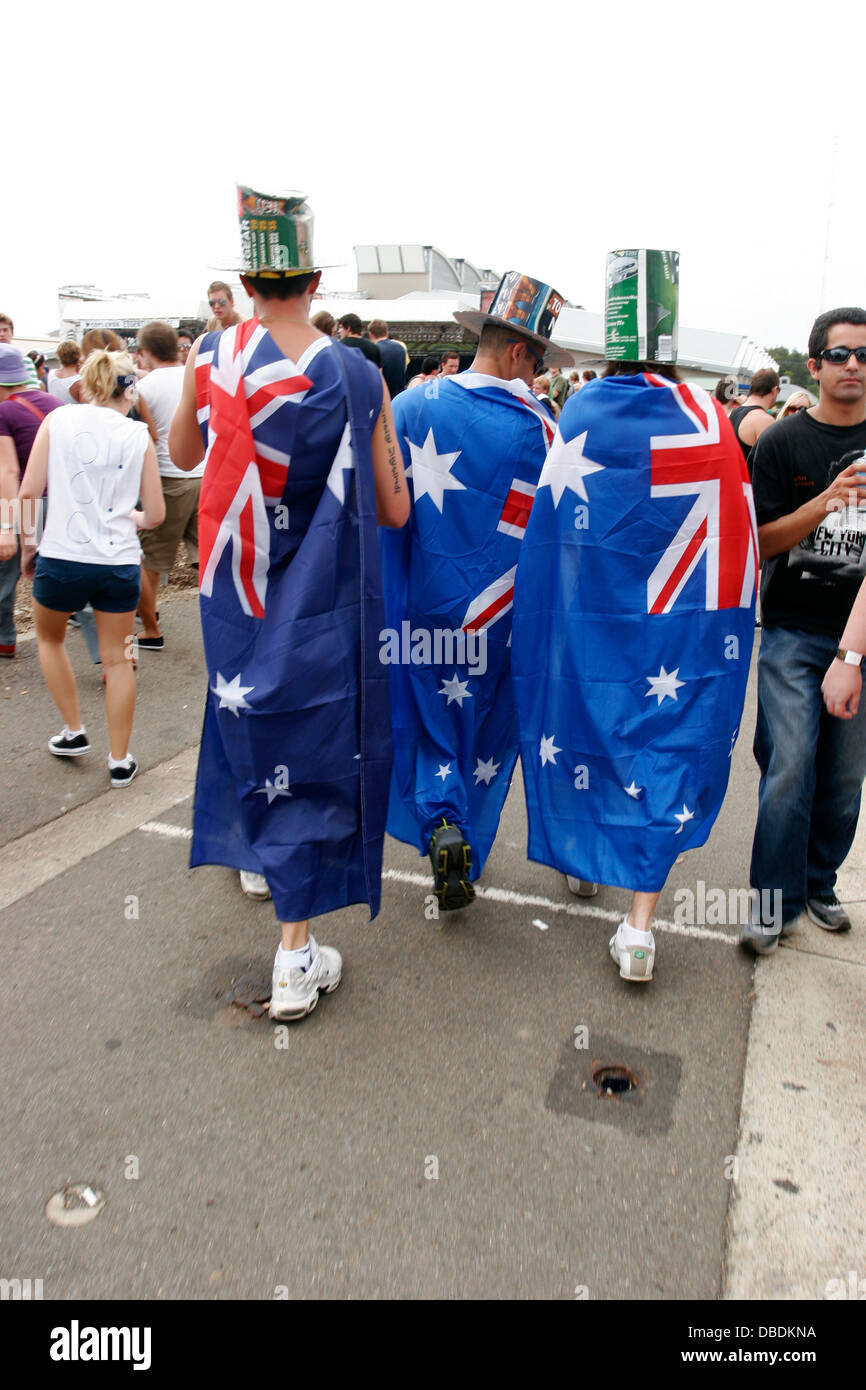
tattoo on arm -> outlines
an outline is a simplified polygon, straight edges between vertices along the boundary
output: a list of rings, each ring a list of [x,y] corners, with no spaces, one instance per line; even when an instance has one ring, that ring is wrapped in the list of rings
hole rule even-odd
[[[398,457],[390,430],[387,415],[383,412],[383,431],[388,453],[389,465],[392,475],[394,494],[399,494],[402,490],[398,472]]]

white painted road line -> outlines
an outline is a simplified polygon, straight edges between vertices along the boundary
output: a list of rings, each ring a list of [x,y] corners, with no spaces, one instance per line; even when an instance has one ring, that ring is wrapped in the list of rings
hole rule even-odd
[[[145,822],[137,827],[140,831],[159,834],[168,837],[174,837],[188,840],[192,838],[192,829],[161,822]]]

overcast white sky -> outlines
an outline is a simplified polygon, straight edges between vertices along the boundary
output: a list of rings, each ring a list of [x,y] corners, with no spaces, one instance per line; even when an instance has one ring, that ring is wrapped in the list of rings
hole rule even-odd
[[[343,265],[325,273],[325,289],[355,288],[354,243],[418,241],[498,270],[518,269],[547,281],[573,302],[602,311],[605,253],[611,248],[647,246],[681,251],[680,323],[750,335],[758,344],[802,347],[820,308],[866,303],[866,190],[860,74],[866,49],[866,11],[852,4],[678,3],[515,4],[508,0],[413,5],[404,0],[270,4],[151,0],[136,7],[96,0],[84,5],[51,1],[4,11],[2,210],[0,218],[0,309],[11,314],[21,337],[57,328],[57,286],[91,282],[106,290],[202,294],[214,267],[239,254],[234,187],[241,180],[263,191],[292,188],[306,193],[316,216],[316,259]]]

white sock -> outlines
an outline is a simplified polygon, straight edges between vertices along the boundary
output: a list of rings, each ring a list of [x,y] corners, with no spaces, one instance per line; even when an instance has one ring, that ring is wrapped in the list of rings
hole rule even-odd
[[[64,730],[65,737],[72,740],[80,735],[85,735],[86,731],[84,726],[74,731],[70,730],[67,725]]]
[[[626,918],[618,929],[620,941],[625,945],[638,945],[647,946],[653,942],[653,936],[651,931],[642,931],[635,928]]]
[[[311,944],[309,940],[303,947],[295,950],[285,950],[282,945],[278,948],[275,963],[278,968],[288,970],[293,968],[300,969],[305,972],[311,967],[312,960]]]
[[[114,759],[109,753],[108,762],[109,770],[120,768],[129,769],[132,762],[131,754],[127,753],[126,757],[121,760]]]

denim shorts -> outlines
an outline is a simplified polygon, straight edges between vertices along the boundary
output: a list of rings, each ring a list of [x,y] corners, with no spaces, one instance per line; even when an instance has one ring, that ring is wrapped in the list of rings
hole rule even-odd
[[[140,564],[115,566],[106,564],[77,562],[43,556],[37,554],[33,584],[33,597],[41,606],[54,611],[72,613],[77,612],[90,603],[95,611],[115,613],[127,613],[135,610],[139,602],[141,579]]]

